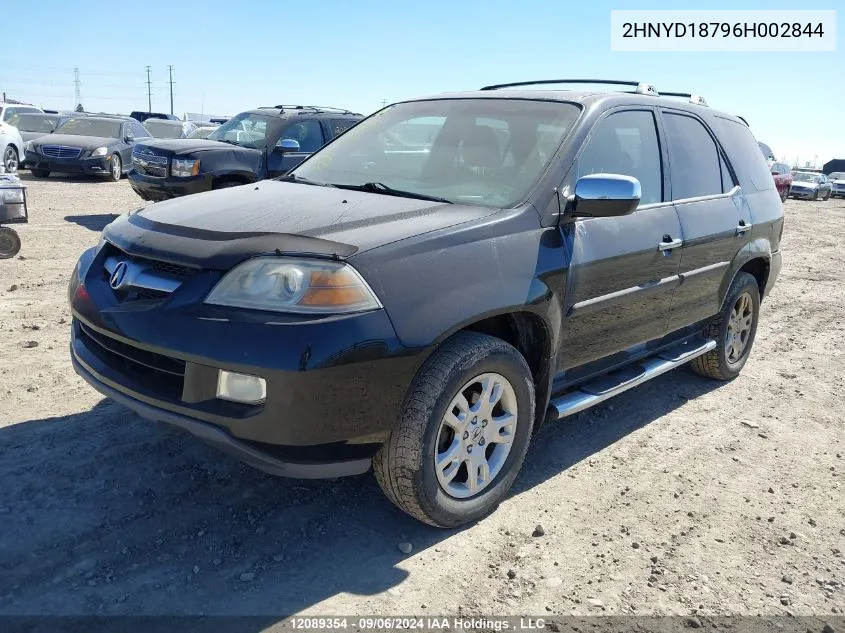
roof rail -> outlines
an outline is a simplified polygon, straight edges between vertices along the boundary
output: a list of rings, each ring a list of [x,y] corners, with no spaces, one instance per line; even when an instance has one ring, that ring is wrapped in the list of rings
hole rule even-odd
[[[283,104],[282,105],[268,106],[261,106],[257,109],[277,109],[282,111],[289,110],[315,112],[329,112],[341,114],[347,114],[361,116],[360,114],[345,109],[326,106],[303,105]]]
[[[481,87],[481,91],[496,90],[503,88],[538,85],[563,84],[594,84],[631,86],[635,87],[634,93],[639,94],[645,94],[655,96],[660,96],[653,85],[641,82],[618,80],[596,79],[556,79],[552,80],[548,80],[526,81],[492,85]]]
[[[680,97],[688,98],[690,103],[702,106],[707,107],[708,105],[705,99],[699,95],[689,93],[677,92],[660,92],[661,96]]]

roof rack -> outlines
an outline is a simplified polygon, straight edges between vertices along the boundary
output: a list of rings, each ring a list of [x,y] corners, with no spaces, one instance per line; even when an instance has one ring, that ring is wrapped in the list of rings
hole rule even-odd
[[[688,98],[690,103],[707,107],[708,105],[705,99],[699,95],[689,93],[677,92],[661,92],[660,96],[681,97]]]
[[[563,84],[590,84],[617,85],[632,86],[636,88],[632,93],[641,94],[646,94],[654,96],[659,96],[654,86],[643,82],[617,80],[595,79],[556,79],[550,80],[527,81],[493,85],[482,87],[481,91],[496,90],[503,88],[538,85]]]
[[[608,85],[631,86],[636,88],[632,91],[623,91],[637,94],[656,96],[688,97],[690,103],[702,106],[707,106],[706,100],[701,96],[689,93],[675,92],[658,92],[653,85],[643,82],[619,80],[595,79],[554,79],[550,80],[527,81],[493,85],[482,87],[481,91],[497,90],[503,88],[526,86],[560,84],[593,84]]]
[[[282,111],[289,110],[313,112],[329,112],[333,113],[355,115],[360,116],[360,114],[345,109],[326,106],[301,105],[281,104],[283,105],[267,106],[260,106],[259,109],[277,109]]]

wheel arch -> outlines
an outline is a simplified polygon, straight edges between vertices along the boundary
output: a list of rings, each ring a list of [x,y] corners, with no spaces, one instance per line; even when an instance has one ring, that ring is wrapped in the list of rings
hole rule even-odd
[[[239,172],[227,172],[223,173],[212,175],[212,188],[223,183],[228,183],[249,184],[257,181],[254,175],[248,176],[247,174]]]
[[[744,272],[751,274],[757,281],[761,302],[765,295],[768,286],[771,268],[771,251],[769,242],[765,240],[754,240],[741,251],[742,257],[736,259],[722,283],[720,290],[720,310],[723,305],[733,281],[739,273]]]
[[[552,373],[552,333],[549,323],[538,313],[525,310],[517,310],[484,317],[463,326],[452,332],[442,340],[438,342],[438,346],[455,334],[466,331],[478,332],[504,340],[518,350],[525,359],[531,371],[535,389],[536,410],[533,424],[535,433],[545,419],[550,393]]]

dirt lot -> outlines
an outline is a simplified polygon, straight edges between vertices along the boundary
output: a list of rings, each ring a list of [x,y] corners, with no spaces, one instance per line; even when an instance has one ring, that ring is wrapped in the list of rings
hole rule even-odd
[[[21,257],[0,262],[0,602],[0,614],[252,614],[268,616],[296,612],[320,614],[590,614],[835,614],[845,608],[845,413],[845,257],[843,253],[845,201],[787,202],[783,273],[764,307],[754,351],[740,378],[729,384],[706,381],[684,370],[673,372],[563,423],[548,426],[535,440],[513,493],[494,515],[462,531],[439,531],[418,524],[390,506],[369,475],[337,481],[300,482],[267,477],[170,428],[142,421],[124,408],[103,400],[71,371],[66,282],[79,252],[97,242],[99,231],[112,215],[142,205],[125,180],[119,183],[53,179],[28,182],[31,224],[21,227]],[[412,553],[401,553],[399,543],[411,543]],[[546,534],[531,536],[538,522]]]

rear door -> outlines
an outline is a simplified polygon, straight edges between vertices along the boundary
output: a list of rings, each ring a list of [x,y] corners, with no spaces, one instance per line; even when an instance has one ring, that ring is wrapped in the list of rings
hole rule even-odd
[[[666,157],[659,140],[655,109],[651,107],[613,110],[595,124],[573,168],[567,184],[571,192],[578,177],[595,173],[609,173],[633,176],[639,180],[642,188],[641,204],[632,214],[620,217],[579,219],[562,227],[563,236],[571,251],[568,286],[563,307],[564,319],[558,370],[565,370],[605,358],[640,344],[660,338],[666,334],[672,292],[678,282],[681,236],[680,222],[668,195],[663,176]]]
[[[667,141],[671,197],[681,221],[683,245],[680,252],[680,284],[674,294],[669,322],[669,331],[676,330],[716,314],[720,308],[720,287],[732,261],[749,241],[753,229],[750,208],[714,135],[701,119],[687,112],[661,108],[661,117]]]

